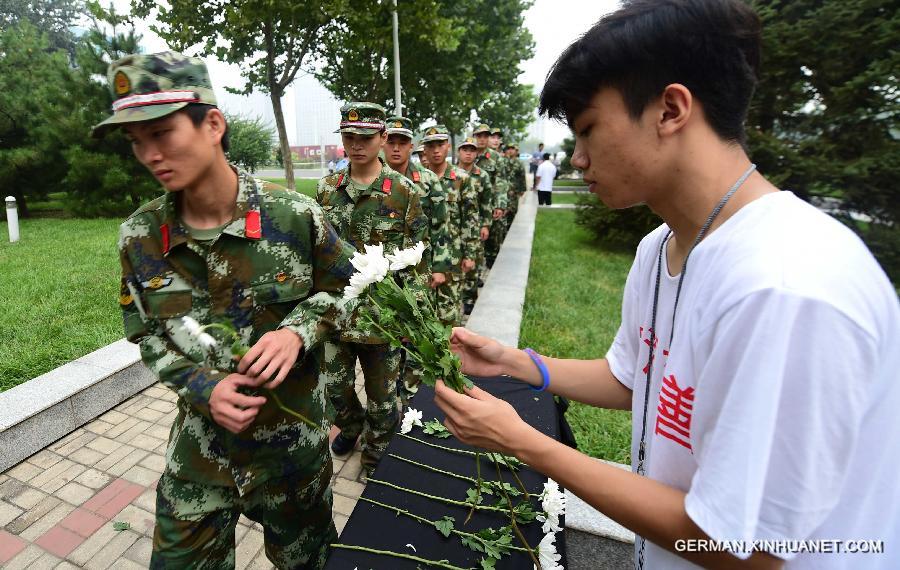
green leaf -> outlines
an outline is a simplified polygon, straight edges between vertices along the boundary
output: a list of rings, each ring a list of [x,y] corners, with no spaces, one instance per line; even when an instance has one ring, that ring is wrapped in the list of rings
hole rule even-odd
[[[115,521],[113,524],[113,529],[116,531],[123,531],[131,529],[131,527],[130,523],[121,521]]]
[[[424,433],[440,438],[448,438],[452,435],[442,423],[435,419],[425,422],[423,425],[423,429]]]
[[[479,493],[476,489],[470,488],[467,491],[467,497],[465,502],[477,505],[483,503],[483,495]]]
[[[440,520],[435,522],[435,527],[443,536],[448,537],[450,536],[451,532],[454,528],[455,519],[453,517],[445,516]]]
[[[499,557],[495,558],[490,556],[486,558],[482,558],[480,562],[482,570],[494,570],[498,561],[499,561]]]

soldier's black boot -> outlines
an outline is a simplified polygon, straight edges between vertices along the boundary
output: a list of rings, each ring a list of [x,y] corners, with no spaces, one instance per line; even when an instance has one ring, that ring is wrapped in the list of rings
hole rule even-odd
[[[342,433],[337,435],[331,445],[331,449],[334,454],[338,456],[342,456],[351,452],[355,445],[357,438],[346,438]]]

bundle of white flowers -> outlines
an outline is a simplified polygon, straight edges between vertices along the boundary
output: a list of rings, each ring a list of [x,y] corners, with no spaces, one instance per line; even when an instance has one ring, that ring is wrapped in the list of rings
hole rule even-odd
[[[422,370],[423,383],[432,387],[440,377],[448,386],[460,392],[473,385],[460,371],[458,357],[450,351],[449,342],[451,327],[441,324],[431,300],[430,291],[421,292],[413,285],[419,278],[414,268],[421,262],[426,246],[422,241],[413,246],[385,254],[383,244],[365,245],[365,252],[356,252],[350,261],[356,271],[350,278],[350,284],[344,288],[344,300],[360,299],[360,324],[369,327],[396,347],[400,347],[407,352],[407,356],[418,363]],[[413,279],[393,279],[393,272],[404,270],[412,268]]]

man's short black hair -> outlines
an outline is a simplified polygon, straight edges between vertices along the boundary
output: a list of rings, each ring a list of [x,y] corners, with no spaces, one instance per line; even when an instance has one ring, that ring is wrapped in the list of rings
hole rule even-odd
[[[213,105],[201,103],[190,103],[183,108],[195,127],[199,127],[205,118],[208,112],[212,109],[218,108]],[[224,152],[228,153],[230,149],[229,128],[226,120],[226,128],[221,141],[221,145]]]
[[[723,141],[743,143],[745,137],[743,125],[756,83],[760,56],[760,22],[753,10],[740,0],[626,0],[621,9],[604,17],[580,38],[566,49],[549,73],[540,98],[540,113],[572,123],[601,87],[614,87],[621,93],[630,116],[638,120],[649,101],[661,95],[666,86],[673,83],[684,84],[701,104],[711,127]]]
[[[543,160],[549,160],[550,158],[550,154],[548,153],[544,153],[543,156]]]

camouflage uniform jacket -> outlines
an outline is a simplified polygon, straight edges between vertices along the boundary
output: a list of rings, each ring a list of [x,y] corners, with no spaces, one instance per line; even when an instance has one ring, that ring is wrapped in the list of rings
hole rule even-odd
[[[284,414],[270,396],[250,428],[236,435],[212,421],[208,401],[215,385],[234,370],[229,338],[207,350],[183,326],[181,317],[190,316],[203,325],[220,322],[235,328],[245,346],[252,346],[264,333],[287,327],[304,339],[304,353],[276,392],[286,407],[299,411],[316,423],[323,424],[324,388],[318,380],[321,341],[332,333],[341,312],[337,302],[353,269],[348,260],[353,252],[328,224],[321,209],[309,197],[258,182],[240,170],[235,215],[216,239],[206,242],[195,241],[178,217],[179,193],[169,193],[141,207],[120,226],[119,244],[122,278],[120,302],[127,339],[139,344],[142,360],[161,382],[178,393],[178,413],[172,428],[166,456],[166,470],[177,478],[235,487],[243,495],[268,480],[297,472],[315,472],[327,456],[327,436]],[[211,329],[212,336],[222,340],[216,329]]]
[[[518,158],[510,158],[502,155],[498,161],[497,177],[501,177],[507,182],[508,188],[507,197],[508,195],[508,202],[518,198],[525,192],[525,173],[524,168]]]
[[[323,209],[328,220],[334,227],[340,237],[362,252],[366,244],[384,244],[386,253],[410,247],[422,240],[429,248],[427,233],[429,223],[422,210],[418,192],[410,180],[393,170],[381,160],[382,168],[380,174],[367,188],[357,193],[351,182],[350,170],[351,166],[319,180],[316,199]],[[383,344],[388,341],[359,328],[358,314],[355,310],[347,321],[346,326],[340,333],[340,340],[368,344]],[[417,285],[425,290],[424,278],[430,273],[427,256],[423,254],[422,260],[415,270],[422,278]]]
[[[430,245],[431,271],[435,272],[444,273],[451,271],[452,265],[448,219],[449,213],[446,192],[437,175],[420,164],[409,161],[407,172],[403,173],[415,186],[419,190],[420,200],[424,214],[429,221],[428,234]]]
[[[439,179],[445,192],[448,215],[447,223],[450,247],[451,275],[462,278],[461,261],[467,259],[475,260],[481,245],[479,234],[480,226],[476,223],[471,223],[472,218],[480,221],[479,200],[480,181],[461,168],[448,163],[443,176]]]
[[[507,195],[508,183],[504,178],[498,175],[498,166],[497,161],[501,155],[495,150],[489,148],[479,154],[475,161],[475,165],[487,172],[491,184],[492,196],[492,204],[490,208],[492,210],[497,208],[506,210],[507,206]],[[487,225],[490,225],[490,220]]]
[[[479,227],[490,227],[493,220],[493,209],[497,207],[494,199],[493,186],[488,172],[480,168],[476,165],[472,164],[470,169],[461,168],[463,171],[468,173],[473,180],[473,184],[475,188],[477,197],[478,221]]]

